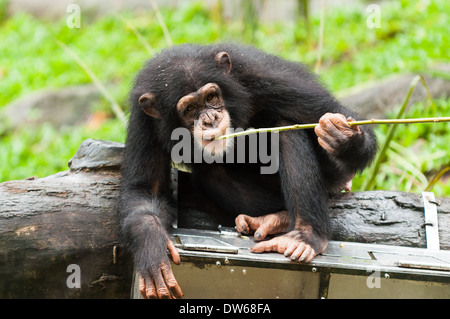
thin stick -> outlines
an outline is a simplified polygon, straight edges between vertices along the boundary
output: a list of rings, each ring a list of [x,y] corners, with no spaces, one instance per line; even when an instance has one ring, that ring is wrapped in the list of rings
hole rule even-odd
[[[422,118],[400,119],[373,119],[367,120],[346,122],[351,126],[361,125],[380,124],[400,124],[423,123],[431,123],[446,122],[450,122],[450,117],[437,117],[433,118]],[[320,123],[314,123],[312,124],[294,124],[296,125],[269,128],[251,129],[244,131],[220,136],[214,139],[219,140],[236,137],[257,133],[277,132],[284,131],[306,129],[311,129],[316,127]]]

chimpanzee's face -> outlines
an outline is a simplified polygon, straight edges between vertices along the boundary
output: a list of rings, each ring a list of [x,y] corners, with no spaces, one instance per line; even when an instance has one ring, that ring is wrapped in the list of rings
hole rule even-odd
[[[216,153],[221,154],[225,151],[227,144],[227,140],[212,140],[217,137],[226,134],[226,130],[230,127],[230,118],[229,114],[225,108],[225,103],[218,85],[214,83],[208,83],[197,90],[182,97],[177,104],[177,112],[182,124],[193,133],[195,143],[203,149],[212,154]]]
[[[166,73],[171,73],[171,79],[178,79],[176,83],[165,84],[171,90],[171,94],[159,94],[158,99],[153,92],[148,92],[141,95],[139,99],[139,104],[145,113],[149,116],[163,120],[169,127],[174,124],[166,122],[168,121],[173,122],[161,109],[171,109],[176,106],[176,110],[180,123],[191,132],[195,145],[210,154],[223,154],[231,144],[230,139],[214,140],[214,138],[225,135],[230,127],[231,123],[230,115],[225,106],[225,100],[218,84],[214,83],[207,83],[208,81],[199,88],[194,83],[199,81],[182,80],[184,73],[188,74],[187,79],[192,79],[192,70],[187,72],[177,64],[172,67],[169,72],[169,68],[164,68]],[[220,52],[215,57],[211,64],[216,66],[213,72],[218,72],[223,77],[229,75],[231,68],[231,60],[227,52]],[[177,100],[170,101],[167,97],[171,97],[176,96],[175,92],[185,89],[182,88],[191,87],[192,92],[186,94]],[[161,76],[157,73],[156,77],[167,78],[167,76]],[[174,72],[182,72],[177,74]]]

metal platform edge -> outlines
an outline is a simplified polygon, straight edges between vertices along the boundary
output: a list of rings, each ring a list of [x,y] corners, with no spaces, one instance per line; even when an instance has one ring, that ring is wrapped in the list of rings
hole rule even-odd
[[[432,255],[450,267],[450,251],[431,251],[425,248],[408,247],[376,244],[334,241],[330,241],[325,252],[317,256],[312,262],[307,264],[293,261],[277,253],[251,253],[249,248],[256,243],[251,236],[244,236],[248,247],[238,247],[238,253],[234,254],[208,251],[197,251],[187,250],[177,247],[182,261],[197,263],[201,266],[207,264],[215,264],[219,263],[234,266],[251,266],[261,268],[271,268],[317,272],[324,276],[331,274],[346,274],[368,276],[371,272],[376,271],[384,278],[389,278],[450,283],[450,270],[433,270],[402,267],[397,264],[373,259],[373,255],[362,256],[352,255],[353,251],[364,251],[375,253],[392,254],[396,253],[413,256],[427,256]],[[227,238],[234,240],[233,236],[239,238],[239,233],[231,234],[224,234],[218,231],[185,229],[177,228],[172,231],[170,235],[171,240],[176,242],[174,236],[179,235],[188,235],[211,237],[227,242]]]

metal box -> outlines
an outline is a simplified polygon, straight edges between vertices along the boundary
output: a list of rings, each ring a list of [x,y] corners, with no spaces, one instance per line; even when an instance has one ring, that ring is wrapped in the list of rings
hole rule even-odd
[[[186,298],[210,299],[219,298],[225,299],[230,298],[244,299],[251,298],[278,298],[282,299],[293,298],[450,298],[450,251],[445,251],[416,248],[334,241],[330,242],[325,252],[308,264],[291,261],[279,253],[265,253],[259,254],[251,253],[250,249],[255,243],[252,237],[242,236],[232,229],[221,229],[217,231],[186,229],[174,229],[170,236],[178,248],[182,260],[181,265],[172,265],[174,273],[184,293]],[[133,288],[133,297],[139,297],[138,288]]]

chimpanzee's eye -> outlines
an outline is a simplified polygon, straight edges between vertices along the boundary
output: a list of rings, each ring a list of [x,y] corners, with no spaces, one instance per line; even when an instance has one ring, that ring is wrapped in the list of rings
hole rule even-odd
[[[216,98],[218,97],[216,92],[212,93],[209,93],[206,98],[206,101],[209,103],[214,103]]]
[[[194,110],[196,108],[191,104],[187,106],[185,110],[188,112],[190,112]]]

